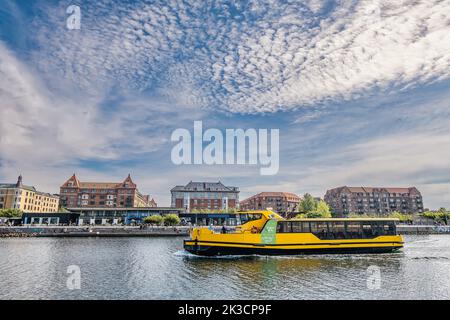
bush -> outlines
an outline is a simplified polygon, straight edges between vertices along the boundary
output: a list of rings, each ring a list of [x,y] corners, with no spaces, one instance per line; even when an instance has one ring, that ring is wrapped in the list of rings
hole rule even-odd
[[[409,214],[404,214],[397,212],[392,212],[389,216],[389,218],[397,218],[402,222],[409,222],[413,221],[413,215]]]
[[[178,225],[180,222],[181,221],[177,214],[168,214],[164,216],[163,221],[164,219],[164,224],[167,225],[171,226]]]
[[[162,223],[163,221],[163,217],[160,215],[152,215],[144,218],[144,223],[156,224],[158,225]]]
[[[21,217],[23,213],[21,210],[17,209],[0,209],[0,217],[5,217],[9,218],[16,217]]]
[[[329,216],[326,214],[321,213],[316,211],[317,212],[310,212],[306,214],[297,214],[295,217],[295,219],[301,219],[310,218],[308,219],[315,218],[329,218],[331,217],[331,213]]]
[[[450,218],[450,212],[445,212],[447,211],[442,210],[444,208],[441,208],[441,210],[434,212],[432,211],[428,211],[423,213],[422,216],[427,218],[432,219],[437,222],[447,222]]]

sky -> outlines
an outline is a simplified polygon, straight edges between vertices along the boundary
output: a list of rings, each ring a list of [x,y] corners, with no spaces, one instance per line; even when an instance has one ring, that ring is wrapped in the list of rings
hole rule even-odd
[[[323,197],[327,189],[342,186],[416,186],[422,193],[426,208],[450,207],[450,0],[344,0],[172,1],[26,1],[0,0],[0,182],[14,182],[21,173],[25,183],[44,191],[58,193],[60,186],[74,173],[83,181],[123,181],[129,172],[142,193],[152,195],[160,206],[170,205],[170,188],[193,181],[219,181],[240,188],[241,199],[263,191],[284,191]],[[280,129],[280,166],[277,175],[261,176],[259,165],[175,165],[171,160],[171,133],[178,128],[193,130],[194,121],[200,121],[205,129]],[[71,15],[66,9],[71,5],[78,5],[81,14],[80,29],[69,29],[67,22]]]

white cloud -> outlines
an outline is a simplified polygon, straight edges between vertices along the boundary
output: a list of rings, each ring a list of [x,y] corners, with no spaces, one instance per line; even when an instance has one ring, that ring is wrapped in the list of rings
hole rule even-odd
[[[396,108],[391,116],[400,119],[397,132],[382,125],[390,114],[369,110],[385,118],[378,121],[380,132],[369,136],[359,136],[373,120],[370,112],[354,118],[335,118],[327,108],[317,108],[316,103],[354,99],[373,91],[408,90],[418,86],[448,79],[450,72],[450,43],[447,39],[450,29],[450,1],[426,0],[382,1],[381,11],[371,10],[373,1],[311,0],[302,4],[283,1],[251,1],[245,6],[233,8],[219,2],[214,5],[185,1],[157,2],[153,5],[99,1],[82,6],[82,23],[80,32],[64,29],[65,3],[44,5],[41,14],[36,16],[30,36],[38,44],[22,62],[0,42],[0,176],[12,182],[21,171],[30,183],[36,182],[52,191],[74,171],[90,179],[119,180],[129,172],[123,167],[113,167],[114,160],[127,160],[165,146],[173,125],[190,128],[193,119],[201,119],[204,115],[197,107],[214,108],[233,112],[256,113],[290,110],[312,105],[287,121],[294,127],[308,126],[309,132],[293,133],[286,148],[288,159],[282,160],[281,173],[270,181],[256,176],[258,169],[218,167],[175,168],[157,163],[133,164],[134,174],[142,192],[156,192],[163,204],[168,204],[169,188],[192,179],[215,180],[221,176],[228,183],[240,186],[244,197],[249,190],[260,191],[267,189],[322,195],[328,187],[346,184],[416,185],[424,192],[426,204],[449,206],[447,172],[450,167],[448,149],[450,134],[442,123],[449,118],[448,97],[437,103],[413,107],[406,104]],[[80,167],[77,160],[95,160],[111,166],[109,173]],[[353,132],[354,138],[324,151],[319,146],[337,137],[349,137]],[[119,97],[120,103],[108,103],[109,95]],[[215,118],[208,121],[222,124],[228,120]],[[341,103],[342,112],[355,106]],[[313,151],[309,158],[302,153]]]
[[[450,72],[450,43],[447,38],[450,31],[450,0],[405,0],[401,1],[367,0],[354,1],[310,0],[303,4],[280,1],[253,1],[244,6],[218,3],[199,5],[195,2],[175,1],[150,4],[115,4],[99,1],[94,5],[82,6],[83,18],[82,29],[79,33],[61,29],[60,24],[65,12],[61,6],[54,8],[45,7],[47,21],[37,20],[36,25],[40,35],[40,48],[33,58],[43,71],[62,73],[85,89],[98,90],[118,86],[126,90],[134,89],[143,90],[170,87],[189,95],[189,101],[199,106],[219,108],[233,112],[253,113],[286,110],[329,100],[348,100],[374,89],[388,90],[392,86],[401,89],[449,78]],[[171,95],[177,96],[177,90],[172,90]]]
[[[29,66],[20,61],[0,41],[0,94],[1,98],[0,119],[0,162],[1,175],[6,179],[15,179],[19,172],[34,175],[33,171],[41,171],[44,178],[48,173],[63,167],[71,167],[70,171],[79,168],[79,161],[106,161],[130,159],[156,150],[168,141],[162,133],[172,125],[168,116],[178,117],[179,111],[170,109],[166,102],[155,99],[127,99],[116,112],[101,109],[102,97],[91,99],[74,94],[70,96],[53,94]],[[185,119],[197,115],[192,111],[184,115]]]

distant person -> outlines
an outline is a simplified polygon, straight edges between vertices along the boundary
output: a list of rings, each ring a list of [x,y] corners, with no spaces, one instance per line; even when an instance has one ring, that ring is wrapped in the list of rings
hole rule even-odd
[[[225,225],[225,223],[222,227],[221,232],[222,230],[222,234],[226,234],[227,233],[227,229]]]

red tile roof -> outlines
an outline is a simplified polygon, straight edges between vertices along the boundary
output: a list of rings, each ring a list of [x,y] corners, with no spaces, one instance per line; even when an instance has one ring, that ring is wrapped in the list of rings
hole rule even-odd
[[[364,186],[358,187],[352,187],[344,186],[337,188],[331,190],[334,190],[339,189],[348,188],[350,192],[355,193],[370,193],[378,191],[386,191],[390,193],[410,193],[412,189],[417,189],[414,187],[362,187]]]
[[[302,199],[297,195],[292,193],[284,192],[261,192],[246,199],[241,201],[241,202],[245,202],[255,198],[264,197],[279,197],[294,198],[299,201]]]

